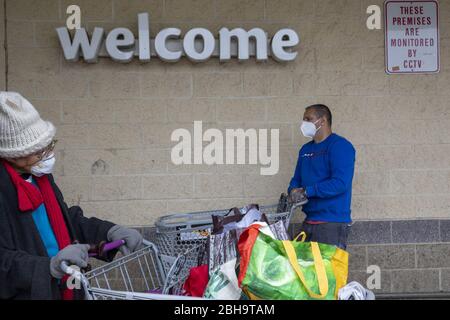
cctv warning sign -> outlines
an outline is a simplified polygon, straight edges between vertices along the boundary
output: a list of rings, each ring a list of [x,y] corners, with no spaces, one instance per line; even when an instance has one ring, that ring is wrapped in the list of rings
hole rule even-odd
[[[439,45],[439,9],[437,1],[385,1],[385,50],[386,72],[389,74],[420,73],[438,73],[440,68]]]

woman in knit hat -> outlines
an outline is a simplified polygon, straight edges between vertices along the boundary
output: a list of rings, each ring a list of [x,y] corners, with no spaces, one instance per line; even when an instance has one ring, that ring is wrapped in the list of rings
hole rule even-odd
[[[112,241],[124,239],[126,243],[119,249],[125,254],[139,249],[142,243],[142,237],[136,230],[128,229],[100,219],[84,217],[81,208],[77,206],[69,207],[65,203],[61,192],[55,183],[52,173],[56,158],[53,149],[56,143],[55,136],[56,130],[53,124],[42,119],[31,103],[19,94],[14,92],[0,92],[0,299],[75,299],[83,297],[81,290],[69,290],[66,285],[67,277],[60,267],[62,260],[82,268],[87,266],[89,247],[105,241]],[[104,261],[111,261],[117,250],[101,257]]]

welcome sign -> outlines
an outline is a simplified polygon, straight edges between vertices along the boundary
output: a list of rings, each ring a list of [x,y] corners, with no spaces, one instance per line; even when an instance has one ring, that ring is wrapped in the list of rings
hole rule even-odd
[[[298,54],[294,49],[300,42],[299,36],[294,30],[287,28],[281,29],[275,33],[272,39],[268,38],[266,32],[260,28],[254,28],[248,31],[241,28],[232,29],[224,28],[220,30],[218,39],[208,30],[204,28],[194,28],[190,30],[181,39],[181,30],[177,28],[166,28],[157,33],[154,39],[150,39],[149,13],[139,13],[138,18],[138,35],[137,40],[131,30],[119,27],[112,30],[106,36],[103,28],[95,27],[90,38],[85,28],[76,29],[72,38],[69,31],[65,26],[56,29],[60,44],[64,52],[65,59],[69,61],[78,61],[81,56],[87,63],[96,63],[101,56],[109,57],[117,62],[126,63],[136,57],[142,62],[149,62],[153,56],[167,62],[177,62],[184,56],[195,62],[203,62],[212,57],[219,57],[220,61],[229,61],[233,56],[242,61],[249,60],[252,55],[259,61],[267,61],[269,56],[278,61],[285,62],[294,60]]]

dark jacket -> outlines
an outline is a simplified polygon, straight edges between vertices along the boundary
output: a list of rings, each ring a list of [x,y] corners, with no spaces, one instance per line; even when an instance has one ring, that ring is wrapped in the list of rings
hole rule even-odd
[[[18,208],[17,195],[15,188],[4,166],[0,162],[0,299],[61,299],[58,281],[50,275],[50,260],[32,216],[32,211],[26,212],[20,212]],[[107,232],[114,224],[95,218],[84,218],[82,209],[78,206],[68,207],[64,200],[61,192],[54,182],[54,178],[50,174],[49,179],[61,208],[72,241],[89,244],[96,244],[107,239]],[[75,294],[75,299],[83,298],[83,293],[79,289]],[[108,258],[112,259],[113,255]]]

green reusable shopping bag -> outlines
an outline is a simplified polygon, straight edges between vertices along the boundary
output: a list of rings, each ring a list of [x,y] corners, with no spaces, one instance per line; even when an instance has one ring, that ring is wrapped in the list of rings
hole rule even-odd
[[[331,245],[314,242],[304,242],[276,240],[260,231],[260,226],[252,225],[240,237],[238,246],[241,258],[241,266],[238,281],[242,289],[250,299],[292,300],[306,300],[315,299],[332,300],[337,299],[338,290],[346,284],[348,271],[348,252]]]

